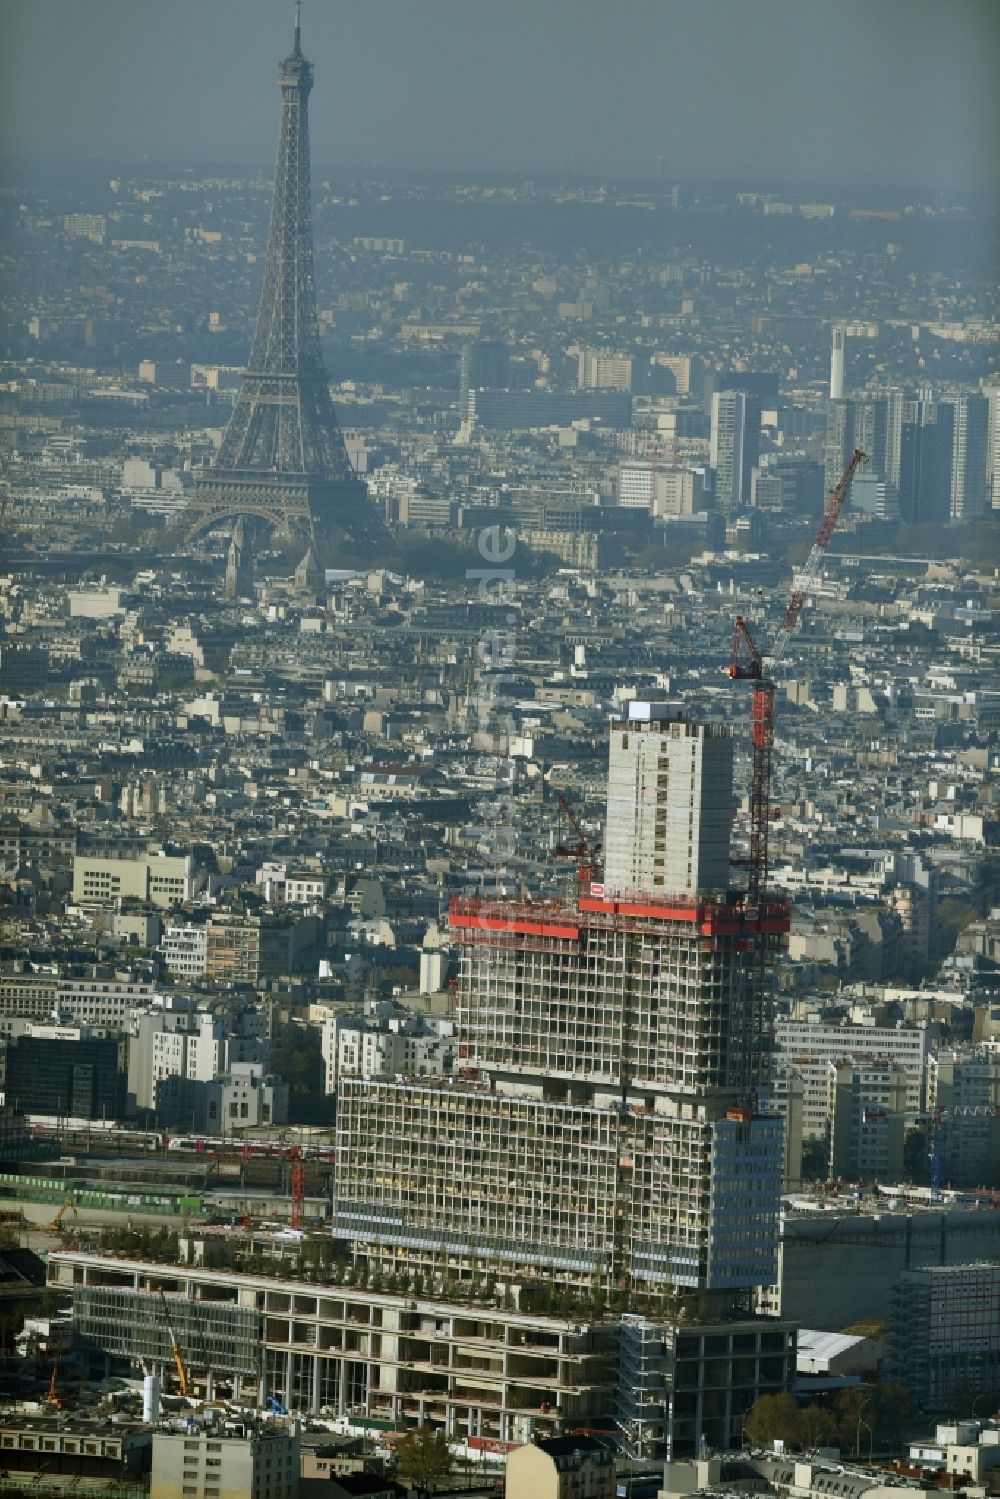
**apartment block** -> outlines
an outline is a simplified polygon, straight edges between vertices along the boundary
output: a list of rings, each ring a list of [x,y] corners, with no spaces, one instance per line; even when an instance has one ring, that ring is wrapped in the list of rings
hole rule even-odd
[[[73,899],[84,904],[110,904],[121,899],[147,901],[166,909],[191,898],[193,891],[192,861],[190,856],[153,855],[135,858],[96,857],[84,854],[73,859]]]
[[[899,1063],[878,1059],[859,1060],[828,1064],[829,1173],[831,1177],[852,1180],[897,1180],[903,1172],[906,1122],[907,1073]]]
[[[257,986],[263,981],[290,972],[292,924],[287,916],[270,914],[250,915],[234,912],[214,912],[207,928],[206,949],[206,975],[210,980]]]
[[[165,968],[174,977],[190,981],[203,977],[207,967],[207,924],[187,924],[167,925],[160,946]]]
[[[601,389],[628,392],[632,390],[632,359],[628,356],[584,347],[578,355],[578,389]]]
[[[941,1050],[928,1058],[927,1111],[937,1119],[943,1183],[950,1186],[1000,1186],[1000,1053],[994,1047]]]
[[[931,1030],[925,1025],[876,1026],[783,1019],[775,1024],[776,1046],[784,1064],[798,1072],[804,1083],[803,1139],[826,1139],[829,1122],[829,1096],[827,1064],[855,1058],[883,1059],[900,1063],[907,1077],[906,1110],[913,1117],[922,1112],[925,1100],[927,1063],[930,1050]]]

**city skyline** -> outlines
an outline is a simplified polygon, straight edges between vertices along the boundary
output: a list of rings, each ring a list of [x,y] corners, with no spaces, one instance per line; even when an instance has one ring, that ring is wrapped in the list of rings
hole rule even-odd
[[[417,6],[394,0],[374,6],[312,2],[302,18],[309,46],[330,68],[329,83],[314,112],[314,152],[318,166],[618,172],[841,184],[907,184],[993,193],[1000,118],[990,67],[1000,37],[996,7],[972,0],[943,8],[920,0],[799,7],[788,0],[764,0],[753,8],[716,0],[707,5],[632,0],[624,9],[549,0],[537,11],[518,4],[492,12],[436,0]],[[169,11],[102,0],[83,11],[60,0],[14,1],[4,15],[2,135],[8,160],[120,158],[162,160],[184,157],[270,165],[274,106],[263,86],[269,60],[289,32],[292,8],[279,0],[222,0],[209,8],[178,0]]]

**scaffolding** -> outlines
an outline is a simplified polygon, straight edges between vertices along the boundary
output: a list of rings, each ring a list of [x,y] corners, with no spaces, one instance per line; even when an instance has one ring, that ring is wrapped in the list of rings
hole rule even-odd
[[[697,896],[606,896],[591,883],[578,900],[508,903],[463,896],[451,905],[451,926],[460,950],[458,1021],[460,1076],[454,1080],[343,1079],[339,1105],[334,1230],[380,1269],[446,1275],[477,1262],[498,1275],[556,1270],[582,1290],[668,1292],[737,1288],[774,1275],[777,1214],[763,1209],[780,1191],[781,1125],[751,1102],[763,1069],[764,1027],[757,978],[761,945],[771,951],[787,930],[788,906]],[[747,1215],[739,1222],[724,1204],[727,1193]]]

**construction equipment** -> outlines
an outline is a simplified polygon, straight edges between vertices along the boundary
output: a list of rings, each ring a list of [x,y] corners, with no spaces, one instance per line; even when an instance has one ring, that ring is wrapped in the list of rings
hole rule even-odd
[[[593,873],[593,857],[588,837],[566,798],[560,794],[558,800],[560,808],[565,814],[573,830],[577,836],[577,842],[572,845],[559,843],[553,851],[554,857],[565,857],[578,859],[577,873],[580,889],[589,886]]]
[[[751,720],[752,773],[750,807],[750,842],[748,904],[757,906],[766,891],[769,869],[769,826],[771,818],[771,766],[774,737],[775,677],[820,562],[832,536],[858,466],[867,460],[861,449],[855,449],[837,484],[828,497],[819,528],[803,569],[794,578],[792,591],[768,661],[766,675],[764,657],[755,644],[746,621],[742,616],[736,616],[729,676],[736,680],[750,680],[754,683]]]
[[[58,1356],[53,1360],[50,1383],[43,1401],[59,1409],[64,1409],[66,1404],[59,1391],[58,1380],[58,1371],[59,1361]]]
[[[53,1219],[45,1227],[48,1232],[56,1233],[60,1231],[64,1217],[69,1211],[78,1218],[78,1211],[74,1201],[71,1197],[67,1197]]]
[[[167,1300],[162,1287],[159,1292],[164,1318],[170,1339],[173,1359],[177,1376],[180,1394],[186,1398],[190,1396],[190,1385],[180,1346],[170,1318]]]
[[[288,1153],[291,1160],[291,1228],[296,1231],[302,1231],[304,1226],[305,1171],[300,1145],[295,1145],[290,1148]]]

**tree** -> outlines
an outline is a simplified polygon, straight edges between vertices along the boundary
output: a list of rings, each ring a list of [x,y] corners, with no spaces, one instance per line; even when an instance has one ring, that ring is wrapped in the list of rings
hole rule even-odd
[[[878,1427],[887,1437],[893,1447],[899,1442],[902,1430],[914,1419],[917,1411],[917,1403],[912,1390],[903,1383],[888,1381],[878,1385],[875,1389],[875,1421]]]
[[[743,1424],[744,1430],[753,1442],[769,1446],[776,1438],[792,1443],[797,1442],[799,1411],[794,1397],[786,1393],[760,1396],[745,1417]]]
[[[854,1450],[855,1456],[860,1455],[861,1429],[866,1426],[871,1427],[875,1408],[875,1390],[867,1387],[853,1387],[841,1390],[836,1399],[836,1421],[841,1447]]]
[[[425,1490],[431,1491],[452,1472],[453,1458],[445,1433],[424,1424],[407,1432],[397,1446],[396,1455],[399,1472]]]
[[[807,1405],[798,1412],[797,1427],[797,1442],[803,1449],[808,1450],[832,1444],[836,1440],[837,1424],[833,1416],[829,1411],[818,1405]]]

